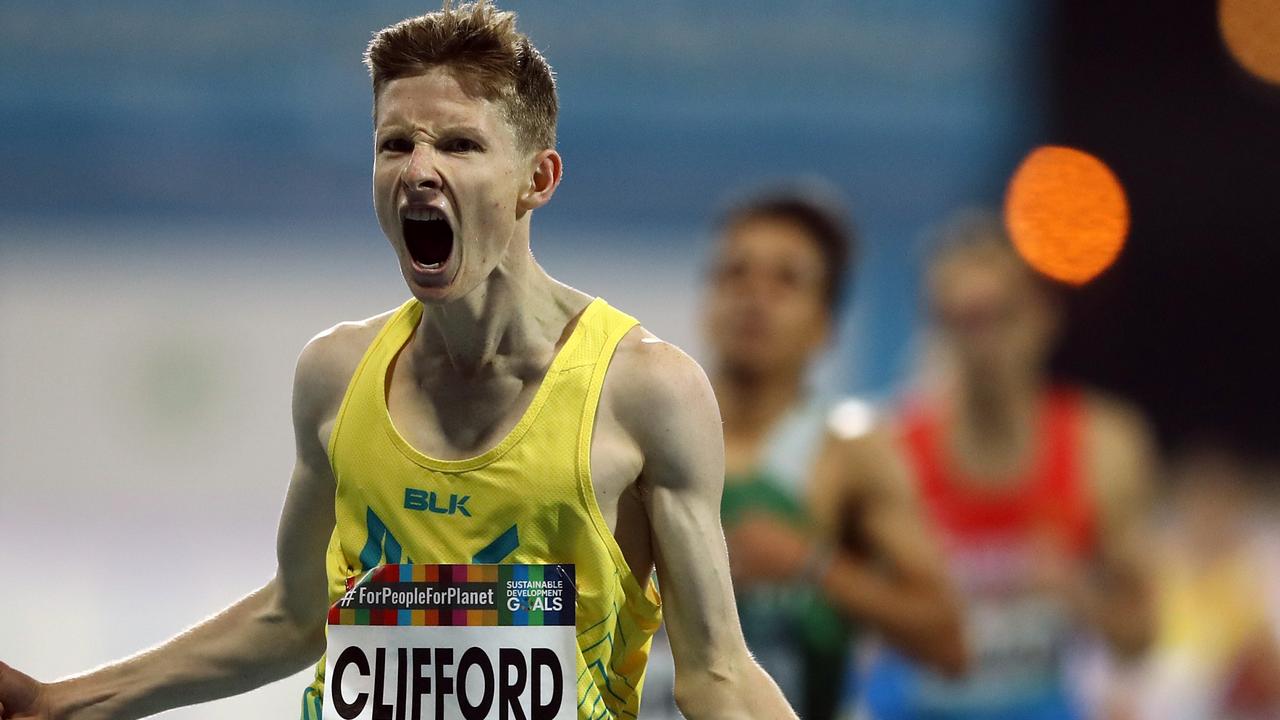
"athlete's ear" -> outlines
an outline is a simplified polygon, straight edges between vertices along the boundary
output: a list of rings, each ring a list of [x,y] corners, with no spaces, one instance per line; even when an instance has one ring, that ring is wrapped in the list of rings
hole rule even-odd
[[[521,214],[541,207],[549,202],[562,178],[563,168],[561,156],[553,149],[544,149],[531,158],[531,169],[530,182],[519,198],[518,209]]]

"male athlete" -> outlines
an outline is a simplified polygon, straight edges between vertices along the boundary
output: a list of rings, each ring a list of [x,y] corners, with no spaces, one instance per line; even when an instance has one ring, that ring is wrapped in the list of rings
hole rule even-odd
[[[858,431],[842,423],[837,398],[811,385],[810,368],[829,345],[837,324],[853,243],[845,212],[825,188],[799,186],[756,193],[733,204],[722,220],[707,282],[702,326],[708,344],[712,384],[724,419],[727,474],[722,509],[742,624],[749,648],[806,720],[829,720],[835,713],[846,666],[850,624],[878,631],[917,650],[916,656],[944,670],[957,671],[963,659],[959,609],[950,593],[941,559],[922,526],[918,503],[900,478],[876,476],[849,479],[844,495],[859,498],[860,515],[843,514],[829,503],[833,481],[822,476],[822,451],[835,433]],[[870,538],[864,557],[836,548],[840,535],[854,533]],[[663,717],[647,698],[645,720]]]
[[[531,213],[550,201],[561,179],[561,159],[554,148],[557,100],[550,66],[514,25],[515,17],[482,1],[410,19],[378,32],[366,53],[375,100],[374,206],[413,297],[398,308],[365,321],[340,324],[314,338],[299,356],[294,393],[297,460],[280,523],[277,574],[263,588],[156,649],[79,677],[45,685],[0,664],[0,718],[85,720],[137,718],[250,690],[313,663],[325,649],[326,610],[343,594],[346,580],[382,563],[571,563],[576,567],[577,715],[581,719],[635,716],[651,637],[660,623],[659,598],[649,576],[657,565],[676,662],[675,695],[689,718],[794,718],[777,687],[748,654],[738,623],[719,514],[724,462],[719,414],[708,380],[692,359],[640,329],[632,318],[549,277],[530,253]],[[322,674],[305,694],[304,717],[317,717],[325,687]]]
[[[1116,653],[1130,657],[1145,650],[1152,629],[1143,535],[1153,451],[1145,425],[1133,411],[1099,395],[1049,382],[1045,365],[1058,318],[1047,291],[1012,249],[997,218],[967,214],[949,225],[926,273],[928,310],[936,333],[935,374],[906,404],[886,433],[897,442],[894,453],[868,453],[853,442],[844,448],[843,473],[860,477],[895,465],[908,467],[931,523],[942,538],[948,565],[964,602],[972,661],[963,679],[943,678],[882,648],[856,687],[864,717],[884,719],[1001,720],[1063,720],[1082,716],[1068,683],[1068,648],[1087,630],[1101,635]]]

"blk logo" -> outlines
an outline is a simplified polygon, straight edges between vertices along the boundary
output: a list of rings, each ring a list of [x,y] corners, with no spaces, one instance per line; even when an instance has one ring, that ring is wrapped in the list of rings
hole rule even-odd
[[[444,515],[460,515],[466,517],[472,517],[466,505],[470,495],[449,494],[446,501],[444,496],[434,491],[430,491],[413,488],[405,488],[404,508],[411,510],[431,512]]]

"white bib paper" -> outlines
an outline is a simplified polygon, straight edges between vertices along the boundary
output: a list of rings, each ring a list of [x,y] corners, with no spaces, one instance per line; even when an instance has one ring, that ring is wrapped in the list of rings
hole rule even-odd
[[[383,565],[350,582],[347,593],[329,611],[324,720],[576,720],[576,654],[574,567],[570,565]]]

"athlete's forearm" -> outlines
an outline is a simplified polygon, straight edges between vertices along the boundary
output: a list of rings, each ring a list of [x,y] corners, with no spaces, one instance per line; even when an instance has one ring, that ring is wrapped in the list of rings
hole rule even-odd
[[[886,577],[884,573],[873,569],[844,553],[839,553],[816,581],[830,603],[854,619],[872,626],[904,652],[946,674],[958,675],[964,672],[967,662],[959,606],[945,592],[905,586]]]
[[[214,616],[157,647],[83,675],[60,681],[50,686],[58,720],[133,720],[175,708],[242,693],[290,675],[316,660],[323,651],[323,618],[301,622],[284,611],[275,580]]]
[[[743,653],[739,661],[718,671],[706,669],[696,673],[677,673],[675,693],[677,704],[682,714],[689,720],[753,720],[757,718],[766,718],[782,720],[796,720],[797,716],[772,678],[748,655]]]
[[[1080,617],[1099,631],[1114,654],[1123,659],[1134,659],[1142,656],[1150,647],[1154,633],[1154,624],[1148,592],[1134,579],[1117,579],[1098,587],[1088,582],[1083,583],[1070,594],[1069,600]]]

